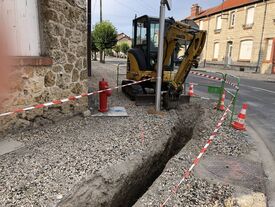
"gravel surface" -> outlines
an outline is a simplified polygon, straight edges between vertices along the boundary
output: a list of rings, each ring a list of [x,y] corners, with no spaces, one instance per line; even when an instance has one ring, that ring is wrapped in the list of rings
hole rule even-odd
[[[161,116],[149,115],[144,107],[132,107],[132,102],[124,101],[129,103],[125,106],[130,116],[125,118],[93,117],[82,118],[78,117],[41,129],[37,129],[6,137],[23,142],[26,146],[24,149],[2,156],[0,162],[0,206],[52,206],[64,195],[79,181],[89,175],[96,172],[109,165],[113,165],[119,161],[124,160],[130,155],[146,150],[146,146],[163,134],[168,133],[174,124],[176,117],[175,111],[171,111]],[[145,139],[143,147],[141,143],[141,131],[144,130]]]
[[[195,126],[193,137],[185,147],[173,158],[168,163],[165,170],[143,196],[135,205],[136,207],[145,206],[159,206],[170,194],[175,184],[179,182],[183,174],[191,165],[193,161],[198,155],[203,146],[204,146],[215,128],[215,125],[222,116],[222,112],[218,112],[209,107],[213,105],[211,102],[206,102],[202,104],[205,106],[205,114],[201,116],[196,127]],[[234,187],[227,184],[209,182],[204,179],[202,179],[192,172],[190,177],[184,182],[179,189],[177,194],[173,196],[166,206],[184,206],[188,207],[203,206],[225,206],[226,199],[231,197],[235,191]],[[245,133],[233,130],[227,121],[223,126],[215,140],[210,146],[208,150],[203,156],[214,155],[223,155],[236,157],[244,155],[251,150],[252,145],[249,140],[249,138]],[[200,161],[203,162],[203,157]]]
[[[0,206],[54,206],[78,183],[90,175],[124,160],[131,155],[143,152],[161,136],[169,134],[177,121],[179,114],[174,109],[161,115],[148,114],[149,107],[136,107],[121,94],[114,93],[110,101],[110,106],[124,106],[130,116],[122,118],[102,117],[75,117],[50,126],[31,130],[12,135],[7,135],[6,139],[13,139],[24,143],[25,147],[20,150],[1,156],[0,165]],[[204,112],[199,121],[192,139],[183,150],[170,161],[163,173],[155,182],[147,192],[138,202],[135,206],[157,206],[168,194],[173,184],[179,180],[184,169],[187,169],[205,143],[214,128],[217,121],[222,116],[211,108],[213,104],[206,101],[196,100],[190,105],[203,104]],[[232,195],[234,188],[228,185],[210,183],[193,175],[180,189],[178,194],[168,206],[222,206],[225,199]],[[249,151],[251,145],[244,133],[237,132],[227,125],[219,132],[221,132],[206,154],[240,156]],[[104,66],[96,63],[98,67],[95,73],[96,77],[105,77],[109,78],[114,76],[117,62],[112,62]],[[142,145],[141,135],[144,130],[144,145]],[[111,79],[110,86],[115,85],[116,81]],[[101,78],[96,78],[96,82]]]

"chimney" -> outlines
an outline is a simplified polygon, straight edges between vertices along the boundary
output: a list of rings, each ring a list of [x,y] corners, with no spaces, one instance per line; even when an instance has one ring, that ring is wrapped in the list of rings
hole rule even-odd
[[[192,17],[197,16],[198,16],[201,10],[201,7],[197,4],[193,4],[191,8],[191,15]]]

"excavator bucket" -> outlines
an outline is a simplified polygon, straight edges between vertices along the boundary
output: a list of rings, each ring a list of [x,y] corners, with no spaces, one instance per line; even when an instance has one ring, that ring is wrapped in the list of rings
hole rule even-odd
[[[155,94],[139,94],[141,95],[137,95],[135,98],[135,104],[138,106],[148,106],[153,105],[155,104],[155,100],[156,96]]]

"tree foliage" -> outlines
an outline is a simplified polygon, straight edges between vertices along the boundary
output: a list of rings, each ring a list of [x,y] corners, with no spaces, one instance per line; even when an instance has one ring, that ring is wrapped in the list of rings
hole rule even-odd
[[[95,41],[94,37],[94,33],[92,31],[92,37],[91,50],[94,52],[99,52],[99,50],[96,45],[94,39]]]
[[[121,48],[119,44],[116,44],[113,48],[113,49],[116,53],[117,58],[118,56],[118,54],[121,50]]]
[[[130,47],[126,42],[122,42],[124,43],[121,43],[120,48],[121,52],[122,52],[126,55],[128,51],[130,48]]]
[[[98,48],[101,53],[106,49],[112,48],[116,43],[117,42],[116,37],[117,37],[117,33],[116,29],[111,22],[107,21],[102,21],[104,22],[98,23],[96,24],[93,33],[93,38],[96,48]],[[102,62],[103,62],[102,57],[101,55],[100,60]]]

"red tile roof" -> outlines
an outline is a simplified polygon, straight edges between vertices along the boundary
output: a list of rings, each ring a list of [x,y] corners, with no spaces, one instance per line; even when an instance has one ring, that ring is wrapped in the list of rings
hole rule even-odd
[[[117,35],[117,40],[119,41],[123,39],[131,40],[131,38],[127,35],[123,33],[121,33]]]
[[[264,0],[225,0],[223,3],[215,7],[210,8],[206,10],[202,10],[199,14],[200,15],[194,16],[190,16],[187,18],[192,19],[198,19],[203,17],[210,16],[217,13],[228,10],[240,7],[250,4],[251,4],[263,1]]]

